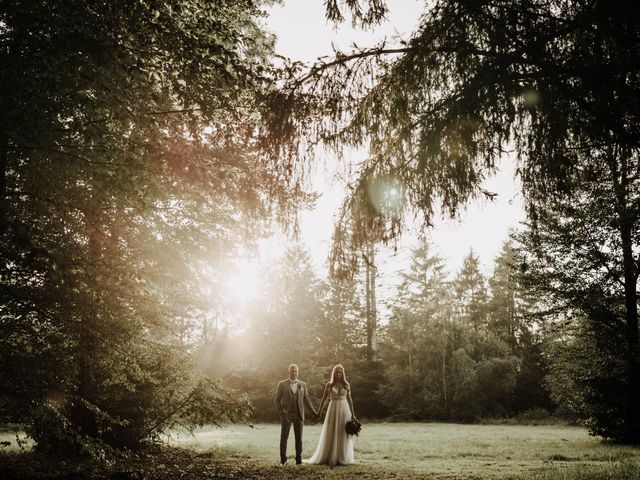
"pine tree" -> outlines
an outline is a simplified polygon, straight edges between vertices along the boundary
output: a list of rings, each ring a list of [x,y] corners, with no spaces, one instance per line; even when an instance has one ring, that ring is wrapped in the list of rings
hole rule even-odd
[[[487,304],[488,298],[486,287],[486,281],[479,267],[479,258],[471,249],[465,258],[462,266],[453,284],[455,290],[458,315],[472,326],[477,331],[486,327]]]

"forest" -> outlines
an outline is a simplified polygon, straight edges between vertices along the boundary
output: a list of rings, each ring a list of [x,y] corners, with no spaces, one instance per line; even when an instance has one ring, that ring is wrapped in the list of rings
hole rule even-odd
[[[278,421],[272,398],[290,363],[296,363],[316,402],[335,363],[343,363],[360,419],[373,422],[569,422],[614,445],[640,444],[640,337],[638,327],[638,277],[640,270],[640,8],[632,1],[487,0],[426,2],[416,30],[405,40],[335,51],[309,65],[277,54],[276,35],[263,25],[273,2],[260,0],[18,1],[0,3],[0,422],[4,430],[26,435],[38,455],[102,460],[165,445],[167,432],[204,426]],[[313,269],[308,250],[297,243],[271,262],[258,298],[244,309],[238,331],[229,313],[236,301],[223,287],[236,258],[276,231],[295,236],[299,211],[313,204],[318,194],[309,189],[309,171],[329,155],[351,173],[334,227],[326,278]],[[455,218],[467,203],[495,196],[483,186],[506,156],[514,161],[527,218],[504,242],[487,275],[472,249],[458,271],[449,271],[428,240],[434,217]],[[421,241],[412,251],[396,295],[380,304],[376,253],[395,244],[417,223]],[[371,30],[384,21],[392,4],[384,0],[327,0],[322,7],[328,23]],[[346,149],[365,149],[366,161],[345,167]]]
[[[427,242],[412,252],[410,269],[403,273],[397,296],[389,303],[390,318],[377,320],[379,313],[367,311],[367,285],[362,275],[343,281],[323,282],[315,276],[306,253],[300,247],[289,250],[267,278],[277,278],[276,285],[287,285],[283,292],[273,288],[261,294],[269,301],[258,301],[260,312],[249,312],[249,327],[244,335],[233,335],[224,331],[199,347],[199,364],[209,366],[211,376],[223,378],[225,385],[247,393],[253,407],[252,419],[277,421],[277,412],[273,409],[274,380],[284,375],[291,359],[299,359],[302,374],[319,400],[333,364],[342,363],[354,387],[353,396],[360,416],[367,418],[417,421],[434,420],[469,422],[522,415],[533,420],[544,420],[556,413],[574,419],[565,390],[568,386],[557,378],[555,388],[550,367],[557,335],[552,323],[543,333],[539,308],[517,280],[516,253],[511,242],[506,242],[489,279],[479,269],[478,259],[472,251],[465,257],[462,269],[450,281],[441,259],[431,253]],[[552,372],[557,376],[562,367],[558,361]]]

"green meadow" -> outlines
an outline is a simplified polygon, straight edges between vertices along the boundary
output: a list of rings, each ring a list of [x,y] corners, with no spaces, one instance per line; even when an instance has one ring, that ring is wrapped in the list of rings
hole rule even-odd
[[[278,462],[279,425],[274,424],[211,426],[196,430],[193,435],[176,430],[166,438],[170,447],[161,453],[126,461],[116,466],[114,470],[137,471],[147,480],[161,480],[177,478],[201,479],[331,479],[335,480],[430,479],[579,480],[640,480],[640,447],[614,445],[588,435],[585,429],[577,426],[555,425],[524,426],[520,425],[472,425],[433,423],[366,423],[355,444],[356,464],[336,467],[309,465],[295,466],[293,459],[293,431],[290,436],[288,448],[289,460],[283,468]],[[303,458],[312,456],[319,436],[321,425],[305,425]],[[29,460],[33,464],[17,478],[68,478],[69,472],[63,469],[48,477],[41,464]],[[73,478],[112,479],[113,468],[100,470],[78,465]],[[22,464],[15,442],[15,434],[1,433],[0,441],[10,441],[12,445],[4,450],[15,465]],[[27,443],[24,461],[30,457]]]
[[[611,478],[640,479],[640,447],[611,445],[588,435],[584,428],[573,426],[466,425],[435,423],[374,423],[366,425],[356,441],[356,461],[354,465],[334,468],[308,465],[293,466],[293,431],[288,444],[289,461],[285,467],[277,467],[279,434],[279,425],[271,424],[225,426],[221,428],[209,427],[198,430],[194,436],[175,433],[169,441],[175,445],[187,448],[203,454],[208,452],[232,462],[272,472],[279,476],[291,474],[300,478],[468,478],[597,479]],[[319,437],[321,425],[305,426],[303,458],[308,458],[312,455]]]

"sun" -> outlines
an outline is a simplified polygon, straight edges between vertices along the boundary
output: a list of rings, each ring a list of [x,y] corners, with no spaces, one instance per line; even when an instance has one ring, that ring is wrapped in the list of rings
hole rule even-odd
[[[232,303],[242,306],[248,305],[255,301],[263,284],[258,261],[255,259],[242,258],[234,261],[232,268],[227,272],[222,280],[222,288]]]

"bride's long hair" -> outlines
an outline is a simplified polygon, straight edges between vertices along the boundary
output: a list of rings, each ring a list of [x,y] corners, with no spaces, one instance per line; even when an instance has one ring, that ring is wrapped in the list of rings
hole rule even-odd
[[[344,386],[345,388],[349,388],[349,384],[346,379],[345,370],[343,366],[344,365],[338,364],[333,367],[331,375],[330,384],[332,388],[336,383],[336,381],[335,374],[338,369],[342,372],[342,377],[341,382]]]

